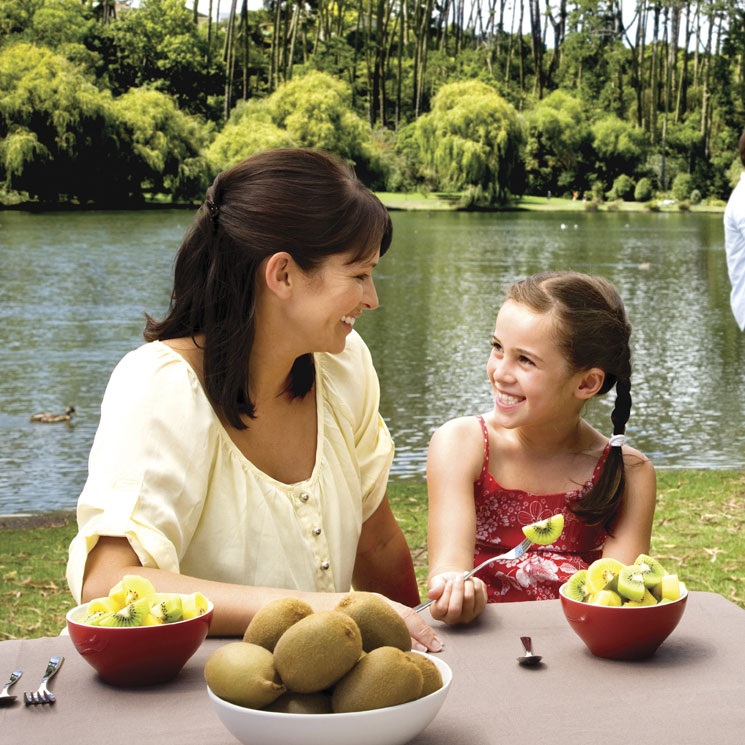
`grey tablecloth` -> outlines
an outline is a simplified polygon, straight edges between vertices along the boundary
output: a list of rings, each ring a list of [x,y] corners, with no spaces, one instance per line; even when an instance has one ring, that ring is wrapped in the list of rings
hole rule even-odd
[[[436,624],[447,646],[441,654],[455,672],[451,691],[439,715],[411,745],[509,745],[539,741],[548,745],[703,745],[742,745],[745,741],[745,611],[716,594],[693,592],[681,623],[652,659],[636,662],[616,662],[593,657],[566,623],[558,601],[528,602],[489,606],[482,619],[468,627],[453,629]],[[114,689],[99,681],[91,667],[76,653],[68,637],[0,642],[0,677],[18,668],[26,671],[14,690],[18,694],[37,685],[50,655],[63,653],[67,660],[51,685],[59,699],[54,706],[24,708],[22,702],[0,709],[0,742],[10,744],[131,745],[132,741],[166,745],[235,745],[235,739],[223,728],[206,695],[201,669],[208,655],[226,640],[208,639],[173,683],[142,689]],[[532,635],[535,653],[544,655],[545,664],[534,669],[520,667],[515,661],[521,650],[520,635]]]

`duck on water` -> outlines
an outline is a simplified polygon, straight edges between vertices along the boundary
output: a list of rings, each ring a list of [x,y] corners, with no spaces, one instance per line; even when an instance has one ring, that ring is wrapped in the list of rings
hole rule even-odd
[[[35,414],[30,417],[30,421],[35,422],[49,423],[66,422],[70,422],[73,414],[75,413],[75,408],[72,406],[68,406],[63,414],[57,414],[46,412]]]

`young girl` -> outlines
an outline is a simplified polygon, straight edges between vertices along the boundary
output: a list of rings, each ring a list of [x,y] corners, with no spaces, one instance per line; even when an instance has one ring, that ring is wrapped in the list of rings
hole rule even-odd
[[[494,395],[494,408],[486,414],[450,420],[433,434],[428,454],[430,598],[437,599],[430,609],[433,617],[451,624],[468,622],[483,611],[485,603],[557,598],[559,586],[575,572],[603,555],[630,564],[640,553],[649,551],[657,485],[653,466],[643,454],[624,445],[624,431],[631,410],[629,326],[621,299],[612,284],[602,278],[571,272],[537,274],[512,285],[498,314],[487,371]],[[565,516],[563,535],[550,546],[534,546],[518,560],[495,562],[464,583],[463,572],[521,542],[523,526],[559,512]],[[614,388],[616,392],[611,439],[591,427],[580,415],[585,402]]]

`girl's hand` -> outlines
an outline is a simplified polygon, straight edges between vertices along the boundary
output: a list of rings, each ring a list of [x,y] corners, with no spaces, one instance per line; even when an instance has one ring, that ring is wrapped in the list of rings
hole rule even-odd
[[[464,580],[461,572],[446,572],[432,576],[430,581],[429,598],[436,600],[430,607],[430,612],[433,618],[440,620],[450,625],[468,623],[482,613],[486,605],[487,598],[486,587],[481,579],[474,577]]]

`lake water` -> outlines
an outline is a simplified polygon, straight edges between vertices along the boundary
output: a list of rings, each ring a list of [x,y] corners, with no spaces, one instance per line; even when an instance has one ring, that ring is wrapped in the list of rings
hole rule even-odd
[[[356,326],[370,347],[382,385],[381,409],[397,444],[391,480],[420,483],[424,478],[427,443],[434,428],[451,417],[485,411],[492,405],[485,368],[495,316],[505,287],[513,280],[540,270],[568,268],[605,275],[620,288],[633,326],[633,407],[628,429],[630,444],[647,453],[658,467],[742,468],[745,460],[745,334],[740,333],[730,313],[721,215],[679,214],[394,213],[394,244],[375,272],[381,307],[363,316]],[[111,369],[126,352],[142,342],[143,313],[162,314],[168,303],[173,257],[192,213],[166,210],[124,212],[0,213],[0,505],[0,514],[73,507],[86,478],[87,456],[97,426],[100,401]],[[71,403],[78,411],[72,426],[29,423],[29,416],[36,411],[61,411]],[[587,419],[609,434],[613,393],[588,407]]]

